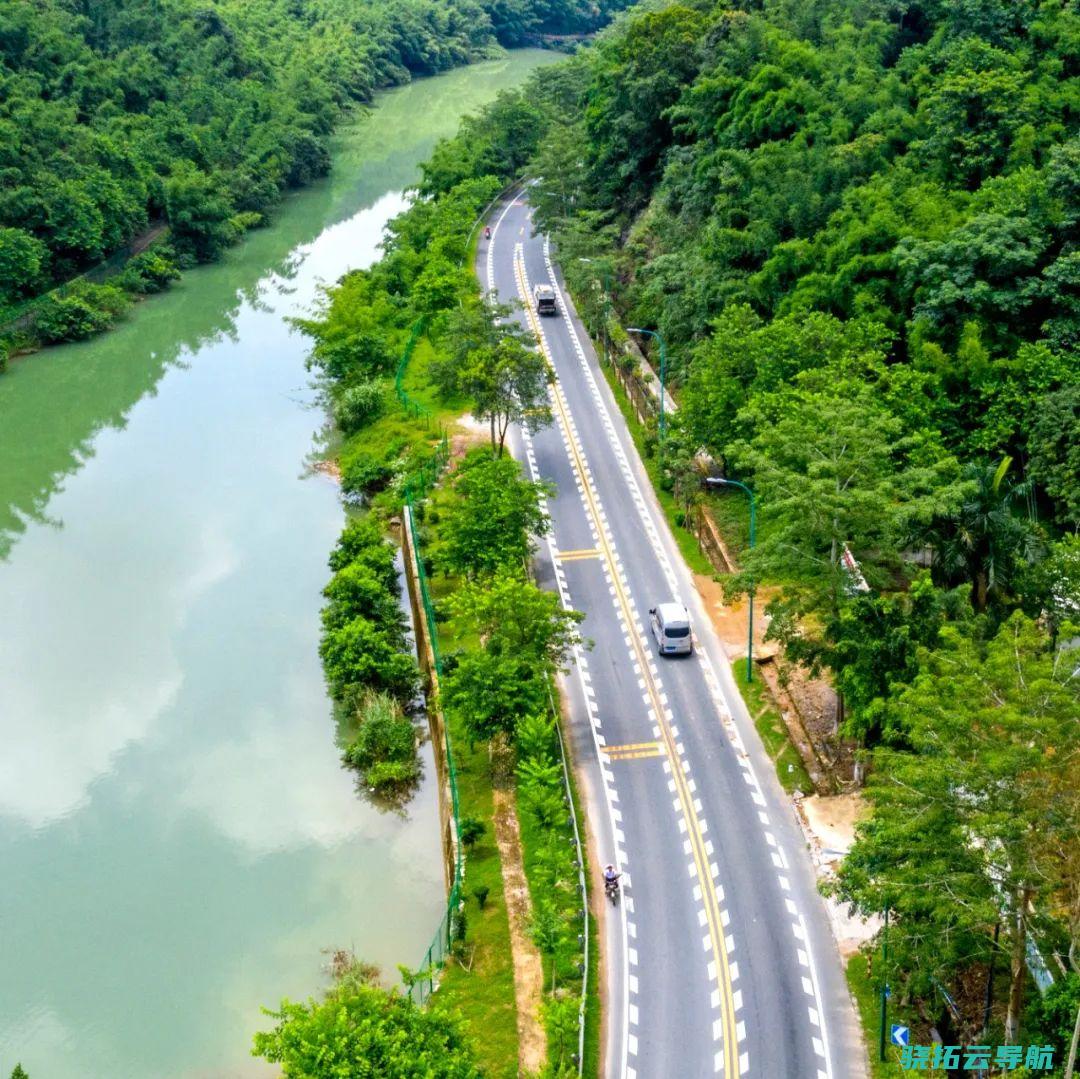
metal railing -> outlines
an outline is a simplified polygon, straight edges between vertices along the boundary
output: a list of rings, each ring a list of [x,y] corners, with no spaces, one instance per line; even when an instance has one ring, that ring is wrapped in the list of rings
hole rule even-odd
[[[450,951],[457,919],[460,910],[464,867],[460,834],[459,800],[456,769],[448,724],[443,720],[445,760],[451,799],[451,815],[453,831],[454,853],[453,875],[444,912],[416,977],[408,986],[408,993],[417,1005],[424,1005],[436,988],[438,972]],[[437,690],[438,680],[442,674],[442,659],[434,610],[427,573],[425,568],[411,500],[407,497],[405,511],[406,526],[415,563],[420,595],[422,616],[424,620],[435,666],[434,680]]]
[[[432,412],[424,405],[410,397],[404,386],[404,378],[406,370],[420,337],[426,328],[427,322],[427,316],[421,316],[414,322],[395,374],[394,389],[398,400],[406,412],[417,418],[431,419]]]
[[[453,877],[442,916],[420,966],[406,985],[408,994],[417,1005],[425,1004],[437,986],[437,975],[451,949],[456,922],[460,910],[462,881],[464,869],[460,836],[459,802],[456,769],[448,726],[443,720],[445,762],[450,793],[454,851]],[[442,674],[442,658],[432,597],[416,525],[415,504],[427,497],[449,460],[449,445],[447,433],[440,423],[441,436],[432,456],[406,477],[403,487],[404,516],[416,569],[421,612],[434,663],[433,680],[436,701],[439,681]],[[433,414],[428,408],[410,396],[404,386],[405,374],[417,344],[427,325],[427,316],[422,316],[414,322],[396,371],[394,385],[396,397],[406,413],[418,419],[424,418],[426,428]]]

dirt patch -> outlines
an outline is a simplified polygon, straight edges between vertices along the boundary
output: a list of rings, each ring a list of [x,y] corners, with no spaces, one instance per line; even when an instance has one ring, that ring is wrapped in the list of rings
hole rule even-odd
[[[854,841],[855,826],[868,813],[868,806],[859,794],[850,793],[834,796],[812,796],[795,800],[796,812],[805,837],[809,845],[816,872],[820,879],[831,879]],[[881,924],[878,917],[866,919],[849,913],[847,905],[826,897],[825,905],[841,955],[846,959],[855,954],[862,945],[876,934]]]
[[[544,978],[541,955],[529,936],[531,904],[521,852],[520,830],[515,807],[514,788],[505,776],[496,779],[493,790],[495,839],[498,846],[512,946],[519,1046],[519,1071],[530,1074],[540,1071],[546,1059],[546,1035],[540,1020]]]
[[[728,658],[732,660],[746,657],[748,612],[745,597],[730,601],[725,599],[722,584],[715,579],[699,574],[694,574],[695,586],[701,597],[715,629],[723,644]],[[754,650],[755,658],[759,660],[776,655],[777,643],[764,640],[769,621],[761,609],[769,597],[766,590],[760,590],[755,603]]]
[[[856,824],[867,815],[868,808],[862,797],[855,793],[835,796],[811,796],[802,800],[801,808],[813,833],[821,842],[824,855],[842,858],[849,850],[854,840]]]
[[[490,432],[487,423],[477,420],[469,414],[465,413],[458,417],[454,422],[449,438],[451,462],[456,462],[470,450],[481,444],[490,442]]]
[[[336,459],[327,458],[314,461],[310,467],[313,472],[319,473],[327,476],[336,482],[340,484],[342,476],[340,465]]]

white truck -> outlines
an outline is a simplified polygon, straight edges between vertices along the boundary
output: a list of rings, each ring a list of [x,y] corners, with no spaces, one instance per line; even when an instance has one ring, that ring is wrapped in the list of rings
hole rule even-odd
[[[534,287],[533,292],[534,305],[538,315],[543,316],[557,314],[557,307],[554,289],[548,284],[539,284]]]

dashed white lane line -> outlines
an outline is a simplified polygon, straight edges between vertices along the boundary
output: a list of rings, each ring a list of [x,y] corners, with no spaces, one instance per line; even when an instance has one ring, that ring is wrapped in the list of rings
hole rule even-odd
[[[630,973],[630,967],[637,965],[637,952],[629,946],[628,914],[633,912],[632,898],[627,893],[631,886],[631,879],[626,862],[626,856],[616,838],[616,819],[618,796],[614,775],[610,769],[601,768],[605,798],[616,866],[622,874],[623,900],[620,906],[620,919],[623,957],[622,1036],[619,1040],[622,1076],[633,1079],[635,1073],[628,1065],[632,1036],[628,1028],[632,994],[636,996],[638,989],[638,978]],[[575,652],[575,666],[590,722],[597,762],[602,760],[601,749],[603,741],[595,696],[588,693],[588,661],[580,646]],[[487,254],[488,293],[494,296],[494,258],[495,242],[499,227],[514,203],[510,200],[500,215],[493,228]],[[531,477],[535,482],[540,479],[531,440],[526,430],[520,430]],[[574,609],[564,574],[557,584],[563,609]],[[552,565],[556,564],[554,543],[550,533],[547,538],[548,552]],[[634,1037],[632,1050],[636,1053],[637,1043]]]
[[[563,298],[562,311],[573,343],[599,409],[608,437],[615,449],[621,470],[628,482],[635,505],[646,527],[647,533],[662,569],[669,582],[673,596],[678,600],[678,588],[671,567],[641,493],[610,419],[610,415],[602,399],[569,314],[568,306]],[[726,707],[707,656],[702,655],[705,665],[706,680],[715,705],[727,732],[740,755],[744,778],[751,790],[753,801],[761,808],[766,804],[737,730]],[[787,868],[788,862],[782,848],[777,848],[775,836],[766,830],[766,840],[770,847],[779,850],[772,857],[777,868]],[[544,254],[550,280],[556,289],[561,294],[550,260],[549,250],[545,241]],[[831,1079],[831,1062],[828,1058],[827,1043],[824,1051],[826,1072],[818,1073],[825,1079]],[[621,583],[625,586],[626,582],[620,558],[615,557],[616,570]],[[768,828],[770,821],[763,807],[758,814],[760,823]],[[780,885],[784,891],[790,891],[790,884],[782,874],[777,874]],[[605,532],[608,533],[606,514],[601,510],[599,516]],[[795,915],[797,910],[790,900],[786,900],[788,914]],[[572,419],[568,425],[570,434],[577,440],[577,431]],[[586,469],[586,483],[595,492],[590,470]],[[489,281],[493,286],[493,274],[491,268],[491,252],[489,247],[488,257],[489,269]],[[746,1072],[746,1053],[740,1056],[740,1071]],[[689,763],[681,758],[682,772],[689,773]],[[714,877],[718,875],[718,867],[713,863],[709,868]],[[640,635],[645,632],[639,621],[634,627]],[[817,1000],[816,975],[812,987]],[[665,706],[665,714],[669,720],[674,718]],[[578,490],[584,495],[582,483],[577,482]],[[695,809],[700,811],[700,800],[695,800]],[[800,915],[800,927],[805,936],[805,928]],[[800,948],[799,955],[802,964],[805,953]],[[650,662],[650,672],[655,674],[655,666]],[[595,539],[597,533],[590,523],[590,528]],[[665,770],[670,771],[669,764],[664,760]],[[667,696],[663,695],[663,705],[667,705]],[[680,744],[678,751],[681,755],[684,751]],[[626,643],[630,644],[630,638],[626,637]],[[812,963],[812,957],[806,959]]]
[[[545,238],[544,256],[549,282],[556,291],[563,319],[580,365],[584,373],[596,409],[654,553],[674,598],[678,601],[680,597],[678,584],[655,522],[647,506],[629,462],[627,453],[616,432],[610,413],[601,394],[598,381],[586,356],[550,258],[550,245]],[[739,732],[726,705],[710,661],[704,653],[700,653],[710,694],[726,731],[739,756],[744,778],[751,790],[752,800],[759,809],[759,821],[765,827],[766,841],[771,849],[773,864],[779,869],[788,869],[787,857],[770,830],[770,822],[761,788]],[[790,892],[790,881],[782,874],[778,874],[778,882],[785,893]],[[826,1071],[831,1079],[831,1061],[826,1053]],[[820,1009],[821,1003],[815,979],[815,998]],[[801,924],[801,916],[789,909],[789,914],[797,915]]]

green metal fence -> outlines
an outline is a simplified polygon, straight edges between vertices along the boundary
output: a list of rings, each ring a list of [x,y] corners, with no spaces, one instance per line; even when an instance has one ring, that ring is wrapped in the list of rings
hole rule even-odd
[[[444,723],[444,749],[451,800],[451,812],[454,840],[454,870],[445,910],[421,965],[420,974],[408,987],[409,994],[417,1004],[424,1004],[436,987],[437,974],[449,951],[459,924],[461,905],[461,893],[464,868],[459,827],[459,800],[455,762],[448,726]],[[405,515],[411,545],[416,562],[422,612],[434,659],[436,684],[442,673],[442,659],[432,598],[415,521],[412,501],[407,497]]]
[[[423,418],[428,421],[432,414],[424,405],[410,397],[403,385],[405,373],[418,341],[426,328],[427,316],[422,316],[414,322],[396,371],[394,386],[396,395],[400,403],[406,412],[417,418]]]
[[[455,762],[448,728],[444,721],[444,751],[451,798],[451,811],[454,846],[454,869],[445,909],[420,966],[406,987],[409,996],[419,1005],[425,1004],[436,988],[438,975],[451,948],[461,910],[461,888],[464,868],[459,835],[459,802]],[[431,592],[416,524],[415,505],[427,497],[449,460],[450,453],[447,432],[440,424],[440,437],[432,456],[406,477],[403,487],[404,516],[417,569],[421,612],[434,661],[433,686],[435,690],[442,675],[442,658]],[[418,342],[426,329],[427,317],[422,315],[413,324],[395,374],[394,387],[398,401],[407,414],[417,419],[424,419],[427,428],[433,415],[426,406],[412,398],[404,386],[405,374]]]

